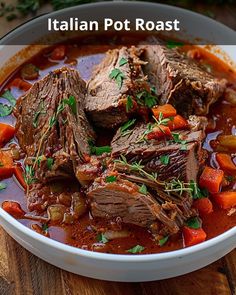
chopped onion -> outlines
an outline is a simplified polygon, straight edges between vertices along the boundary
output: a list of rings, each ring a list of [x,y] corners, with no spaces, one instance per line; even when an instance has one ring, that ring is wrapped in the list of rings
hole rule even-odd
[[[109,230],[105,232],[104,231],[104,236],[109,240],[111,240],[119,238],[123,238],[128,237],[130,236],[130,232],[126,230],[117,231]]]
[[[217,151],[235,152],[236,148],[236,136],[234,135],[222,135],[218,137],[219,146],[218,144],[217,149]]]

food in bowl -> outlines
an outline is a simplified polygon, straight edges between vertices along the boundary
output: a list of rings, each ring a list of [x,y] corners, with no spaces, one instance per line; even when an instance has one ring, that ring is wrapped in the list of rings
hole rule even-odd
[[[164,42],[154,37],[123,36],[121,40],[104,36],[105,43],[89,45],[80,40],[47,48],[19,68],[7,78],[1,89],[0,122],[0,168],[1,186],[0,198],[3,209],[27,226],[41,234],[64,243],[87,250],[119,254],[158,253],[195,245],[222,233],[236,225],[236,176],[235,155],[236,143],[234,110],[236,103],[235,72],[215,56],[200,47],[184,45],[180,42]]]

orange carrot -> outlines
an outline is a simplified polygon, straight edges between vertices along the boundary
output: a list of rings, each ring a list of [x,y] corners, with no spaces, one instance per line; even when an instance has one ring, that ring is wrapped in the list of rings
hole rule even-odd
[[[10,151],[4,151],[0,150],[0,179],[3,179],[8,178],[12,176],[14,171],[13,164],[13,159]]]
[[[230,156],[230,155],[222,153],[217,153],[216,155],[216,159],[221,169],[226,171],[229,172],[236,172],[236,166],[233,162]]]
[[[217,193],[219,192],[222,181],[224,176],[224,172],[222,170],[218,169],[214,169],[206,166],[203,171],[200,177],[199,182],[200,187],[205,188],[212,194]]]
[[[28,91],[31,88],[32,84],[19,78],[17,78],[13,80],[11,84],[11,86],[17,87],[18,88],[24,91]]]
[[[225,209],[229,209],[236,206],[236,192],[232,191],[227,191],[229,192],[222,192],[217,194],[213,196],[216,202],[221,208]]]
[[[154,114],[155,118],[159,119],[160,114],[162,113],[163,117],[163,118],[167,118],[176,116],[177,112],[175,108],[170,104],[167,104],[163,105],[152,108],[153,116]]]
[[[206,215],[213,212],[213,206],[211,201],[207,198],[200,198],[202,199],[198,199],[194,201],[193,206],[196,210],[197,209],[200,215],[201,216]]]
[[[170,130],[182,129],[186,129],[184,128],[188,127],[188,123],[186,119],[185,119],[181,116],[180,115],[176,115],[173,119],[168,122],[168,127],[169,125]]]
[[[66,47],[63,45],[59,45],[61,46],[57,46],[52,52],[50,56],[52,58],[50,59],[57,60],[63,60],[65,58],[66,52]]]
[[[0,146],[2,146],[6,143],[13,137],[15,132],[15,128],[10,125],[2,123],[0,123]]]
[[[20,185],[25,189],[27,188],[27,186],[25,182],[23,171],[23,169],[19,166],[15,166],[14,169],[14,174]]]
[[[161,126],[154,127],[152,131],[148,135],[147,133],[147,138],[148,140],[155,139],[159,139],[163,137],[170,136],[168,137],[172,136],[171,132],[169,128],[169,127],[163,125],[159,125]]]
[[[25,214],[25,213],[22,209],[20,205],[16,202],[12,201],[5,201],[4,203],[3,201],[2,207],[5,211],[11,215],[16,218],[22,218]]]
[[[188,227],[185,226],[183,229],[183,234],[184,242],[185,246],[192,246],[200,243],[204,241],[205,241],[207,236],[205,232],[202,228],[196,229],[195,229]]]

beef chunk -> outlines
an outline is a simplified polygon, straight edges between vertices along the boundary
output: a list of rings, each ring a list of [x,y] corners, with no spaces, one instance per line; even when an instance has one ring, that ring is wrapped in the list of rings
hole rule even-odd
[[[169,103],[174,105],[180,114],[187,116],[194,114],[199,115],[206,115],[209,110],[209,106],[215,102],[222,94],[226,86],[226,80],[218,80],[198,66],[194,61],[189,59],[175,49],[170,49],[163,45],[155,38],[149,38],[149,46],[141,46],[145,48],[143,58],[148,62],[143,70],[148,76],[151,84],[157,89],[161,104]]]
[[[108,51],[105,57],[93,74],[88,84],[88,95],[86,99],[86,112],[96,126],[107,128],[112,128],[118,126],[128,120],[128,113],[133,111],[130,109],[126,109],[127,98],[131,99],[139,91],[150,88],[145,80],[141,67],[142,62],[138,59],[141,52],[134,47],[130,48],[123,47],[120,49],[116,49]],[[111,75],[113,72],[113,80]],[[118,73],[120,70],[120,77]]]
[[[188,182],[191,180],[196,181],[200,161],[201,163],[201,142],[204,136],[204,132],[201,130],[196,131],[186,130],[176,131],[174,138],[158,140],[141,140],[147,130],[147,125],[139,123],[134,129],[127,134],[122,134],[119,128],[111,144],[112,148],[112,155],[115,159],[121,155],[125,156],[129,163],[139,162],[143,165],[145,170],[150,173],[157,173],[160,180],[164,180],[174,178],[174,177]],[[166,164],[161,161],[162,156],[168,157],[168,163]]]
[[[129,223],[145,227],[154,228],[156,229],[156,233],[164,235],[177,233],[186,218],[181,210],[174,204],[170,202],[159,203],[158,200],[149,193],[143,194],[139,191],[140,187],[136,184],[124,179],[118,175],[116,181],[108,184],[105,180],[105,174],[103,176],[97,179],[89,189],[87,195],[89,199],[91,208],[92,215],[95,217],[99,217],[109,219],[115,219],[120,218],[122,222]]]
[[[88,143],[88,139],[94,138],[94,133],[88,121],[84,112],[84,104],[86,88],[85,82],[81,79],[77,71],[67,68],[63,68],[51,73],[44,78],[36,82],[28,92],[18,100],[15,113],[17,118],[16,129],[17,127],[17,136],[20,145],[27,155],[27,162],[32,166],[35,173],[34,177],[42,182],[46,182],[61,178],[73,178],[77,173],[77,169],[82,165],[87,162],[87,155],[91,152]],[[78,177],[79,182],[81,177]]]

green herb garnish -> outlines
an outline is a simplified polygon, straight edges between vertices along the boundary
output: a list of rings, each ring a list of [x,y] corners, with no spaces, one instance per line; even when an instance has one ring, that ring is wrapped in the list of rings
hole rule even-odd
[[[149,108],[151,108],[157,104],[157,98],[147,91],[148,90],[144,90],[140,92],[136,95],[137,99],[137,103],[141,105],[143,105]]]
[[[201,222],[198,217],[194,217],[190,219],[186,222],[186,224],[187,226],[194,229],[198,229],[201,228]]]
[[[49,170],[51,170],[54,162],[54,159],[52,158],[47,158],[47,166]]]
[[[7,187],[7,186],[4,182],[0,182],[0,191],[6,189]]]
[[[207,189],[203,188],[201,190],[197,184],[197,183],[192,180],[190,182],[190,187],[192,190],[190,193],[193,199],[199,199],[204,198],[209,196],[209,193]]]
[[[69,105],[74,115],[78,114],[77,113],[77,111],[76,100],[74,96],[70,96],[68,99],[64,99],[63,102],[65,104]]]
[[[32,166],[26,165],[25,167],[25,171],[24,178],[27,185],[31,185],[32,183],[36,182],[35,173],[35,172]]]
[[[99,234],[97,237],[97,241],[101,243],[106,244],[108,241],[109,243],[109,241],[103,233]]]
[[[48,233],[49,227],[47,223],[43,223],[42,226],[42,230],[46,233]]]
[[[132,98],[129,94],[127,97],[126,104],[126,112],[129,112],[133,107],[133,103]]]
[[[117,177],[113,175],[109,176],[106,176],[105,181],[105,182],[110,183],[115,182],[117,179]]]
[[[12,94],[10,90],[8,90],[6,91],[0,96],[9,102],[11,104],[9,105],[5,105],[7,104],[0,103],[0,117],[4,117],[10,115],[16,103],[16,100]]]
[[[112,149],[111,148],[110,146],[100,146],[98,147],[94,145],[92,141],[89,141],[90,151],[91,154],[94,154],[98,156],[102,155],[104,153],[110,153]]]
[[[170,160],[170,156],[168,155],[162,155],[161,157],[160,155],[160,160],[163,165],[168,165]]]
[[[109,75],[109,78],[116,81],[116,82],[118,86],[120,90],[123,84],[123,80],[126,78],[124,74],[120,69],[116,68],[114,68]]]
[[[180,47],[184,46],[184,43],[180,42],[178,42],[170,40],[171,41],[168,41],[166,46],[168,47],[166,48],[172,49],[173,48]]]
[[[145,186],[144,184],[139,188],[139,192],[145,195],[146,195],[148,191],[147,190],[146,184]]]
[[[119,66],[121,67],[129,62],[128,61],[128,60],[122,57],[119,62]]]
[[[146,248],[140,245],[137,245],[132,248],[126,251],[133,254],[140,253]]]
[[[136,122],[136,119],[132,119],[128,121],[120,127],[120,132],[121,130],[122,135],[127,134],[127,131],[131,128],[133,128]]]
[[[167,237],[164,237],[158,241],[158,244],[161,248],[164,244],[165,245],[169,238],[169,236],[165,236]]]

